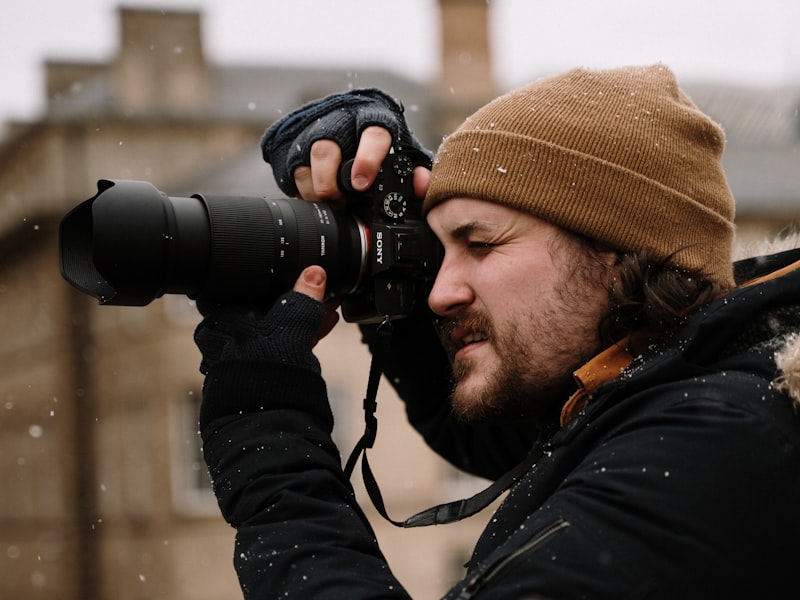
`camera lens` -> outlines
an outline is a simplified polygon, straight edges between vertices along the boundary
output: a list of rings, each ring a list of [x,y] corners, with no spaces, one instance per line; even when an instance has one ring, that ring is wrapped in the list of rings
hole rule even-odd
[[[299,200],[195,195],[189,198],[169,197],[147,182],[101,180],[98,184],[98,194],[78,206],[63,218],[60,230],[60,259],[62,275],[78,289],[97,298],[102,304],[145,305],[165,293],[175,293],[227,302],[268,302],[291,287],[304,267],[314,264],[322,266],[328,274],[328,292],[340,294],[354,293],[360,286],[367,270],[368,237],[365,225],[353,216],[336,214],[328,205]]]

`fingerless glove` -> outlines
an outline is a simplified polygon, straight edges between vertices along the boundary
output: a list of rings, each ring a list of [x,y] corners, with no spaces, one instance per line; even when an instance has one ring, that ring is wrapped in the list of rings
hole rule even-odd
[[[205,375],[218,364],[227,361],[248,360],[269,362],[295,366],[319,374],[321,366],[312,352],[315,336],[324,318],[325,311],[322,304],[303,294],[291,291],[281,296],[268,311],[252,307],[233,306],[229,305],[199,306],[205,317],[196,329],[194,339],[202,355],[200,371]]]
[[[282,191],[289,196],[298,196],[298,191],[294,182],[293,172],[296,167],[310,165],[310,150],[313,143],[321,139],[330,139],[340,146],[344,161],[355,155],[360,136],[365,128],[375,125],[383,127],[391,133],[397,150],[409,155],[416,164],[430,166],[431,155],[412,134],[405,120],[402,105],[383,91],[373,88],[334,94],[307,104],[279,120],[267,129],[262,138],[261,145],[264,160],[272,165],[275,180]]]

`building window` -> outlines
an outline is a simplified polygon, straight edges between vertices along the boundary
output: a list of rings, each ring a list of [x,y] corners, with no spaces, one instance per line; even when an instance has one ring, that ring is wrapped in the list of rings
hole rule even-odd
[[[197,424],[201,393],[191,388],[173,403],[174,408],[171,412],[173,438],[173,464],[172,475],[173,501],[178,512],[190,516],[199,516],[218,515],[218,510],[209,475],[202,454],[202,447]]]

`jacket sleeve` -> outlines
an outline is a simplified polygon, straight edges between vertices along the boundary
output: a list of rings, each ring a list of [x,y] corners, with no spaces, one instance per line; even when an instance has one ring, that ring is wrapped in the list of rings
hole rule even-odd
[[[452,387],[450,363],[433,327],[434,315],[425,307],[420,307],[413,316],[394,322],[391,345],[384,360],[383,372],[404,403],[410,424],[418,431],[433,450],[456,467],[474,475],[490,479],[498,478],[526,457],[538,436],[538,430],[531,424],[466,423],[453,415],[449,398]],[[361,326],[362,338],[374,354],[377,339],[375,326]]]
[[[204,357],[206,375],[200,419],[204,455],[223,517],[237,530],[234,563],[245,598],[408,598],[389,569],[370,526],[356,502],[351,485],[342,472],[339,453],[331,439],[333,420],[327,400],[326,388],[316,361],[311,359],[311,340],[319,322],[308,315],[318,309],[308,297],[286,296],[267,316],[227,309],[207,316],[195,335]]]

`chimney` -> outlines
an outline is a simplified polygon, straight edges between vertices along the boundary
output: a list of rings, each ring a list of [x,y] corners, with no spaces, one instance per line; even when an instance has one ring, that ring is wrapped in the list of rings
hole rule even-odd
[[[438,116],[437,121],[443,129],[441,133],[449,133],[461,123],[463,119],[496,96],[496,88],[492,74],[488,27],[488,2],[484,0],[440,0],[442,53],[441,74],[437,91]]]
[[[156,116],[161,114],[199,116],[205,113],[210,103],[211,85],[209,70],[202,48],[200,15],[195,12],[132,9],[120,8],[121,45],[113,70],[114,83],[113,88],[115,108],[128,114]]]

